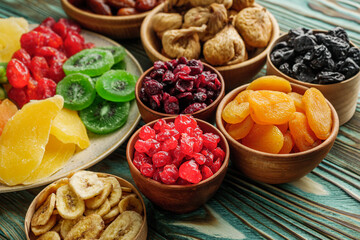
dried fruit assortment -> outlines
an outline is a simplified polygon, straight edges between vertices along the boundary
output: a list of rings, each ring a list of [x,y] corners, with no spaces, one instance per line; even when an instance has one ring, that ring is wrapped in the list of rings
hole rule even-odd
[[[255,6],[253,1],[212,0],[208,1],[191,0],[187,1],[170,0],[165,7],[164,12],[155,14],[152,20],[152,26],[157,35],[160,38],[162,45],[161,53],[170,58],[176,58],[185,57],[189,59],[197,59],[204,58],[209,64],[218,66],[225,65],[230,65],[243,62],[253,55],[257,48],[263,48],[267,46],[270,40],[272,32],[272,23],[269,14],[265,8]]]
[[[44,192],[40,203],[32,217],[31,222],[31,232],[40,239],[63,239],[67,240],[80,239],[134,239],[140,230],[143,223],[143,206],[142,202],[136,194],[132,192],[131,188],[121,186],[119,182],[116,178],[109,176],[101,176],[89,171],[80,171],[68,178],[62,179],[52,185],[48,192]]]
[[[253,81],[245,90],[241,92],[230,102],[225,107],[222,113],[222,118],[226,123],[226,130],[232,137],[248,147],[264,152],[285,154],[290,153],[308,150],[316,146],[329,137],[332,126],[332,117],[330,108],[321,92],[315,88],[311,88],[305,91],[304,95],[292,91],[290,83],[285,79],[275,76],[264,76]]]
[[[90,11],[97,14],[109,16],[123,16],[137,14],[148,11],[152,9],[159,4],[163,2],[162,0],[69,0],[70,3],[77,7],[82,9],[86,11]]]
[[[211,133],[204,133],[199,127],[195,119],[189,115],[180,115],[172,122],[167,122],[163,119],[158,120],[152,127],[146,125],[142,127],[139,133],[139,138],[135,144],[135,150],[133,158],[133,163],[138,170],[145,176],[161,183],[182,185],[195,184],[210,177],[220,169],[225,158],[225,151],[219,146],[220,138],[218,135]]]
[[[271,61],[280,71],[289,76],[302,81],[317,84],[327,84],[338,83],[350,78],[358,73],[360,69],[360,49],[353,46],[349,41],[348,36],[344,29],[340,27],[337,27],[324,33],[315,33],[311,30],[305,28],[291,29],[288,34],[288,38],[280,42],[275,45],[270,56]]]
[[[222,85],[216,73],[204,70],[204,66],[200,60],[188,60],[184,57],[166,62],[158,61],[154,63],[154,69],[144,78],[140,92],[140,98],[142,102],[154,110],[170,114],[177,114],[181,113],[186,114],[191,114],[205,108],[209,105],[219,96]]]

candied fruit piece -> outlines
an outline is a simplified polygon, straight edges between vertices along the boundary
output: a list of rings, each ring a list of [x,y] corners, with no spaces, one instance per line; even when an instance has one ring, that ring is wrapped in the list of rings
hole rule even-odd
[[[144,164],[140,166],[140,170],[141,174],[147,177],[152,178],[154,173],[154,169],[153,165],[152,165],[148,163],[144,163]]]
[[[213,172],[211,171],[210,167],[209,167],[205,165],[203,166],[201,166],[201,172],[203,181],[204,180],[212,176],[213,176]]]
[[[206,160],[205,165],[209,166],[213,165],[214,155],[213,153],[206,149],[205,149],[201,151],[201,155],[202,153],[206,158]]]
[[[296,146],[300,151],[304,151],[312,148],[317,138],[316,136],[309,126],[307,118],[305,114],[300,112],[295,112],[292,118],[289,122],[289,129],[294,141]]]
[[[293,113],[296,111],[294,102],[292,98],[286,94],[282,92],[266,90],[255,91],[249,95],[249,103],[252,110],[257,119],[258,119],[262,122],[269,124],[283,124],[289,121]]]
[[[135,144],[134,149],[135,147],[136,151],[140,152],[141,153],[149,151],[152,145],[151,141],[146,141],[139,139]]]
[[[220,159],[218,159],[220,158],[216,159],[210,167],[211,171],[214,173],[216,173],[221,167],[222,163]]]
[[[284,135],[288,130],[288,125],[289,125],[287,121],[286,123],[278,125],[274,125],[279,128],[279,129]]]
[[[284,138],[284,142],[283,146],[279,152],[279,154],[286,154],[290,153],[294,145],[294,142],[290,133],[290,131],[288,131],[283,134]]]
[[[305,113],[305,107],[302,101],[302,99],[303,95],[300,94],[295,92],[291,92],[287,94],[294,100],[295,107],[297,112],[301,112]]]
[[[180,132],[181,133],[185,132],[187,127],[195,128],[197,127],[197,123],[195,119],[191,116],[187,115],[182,115],[182,114],[176,117],[174,122],[176,130]]]
[[[281,149],[283,145],[284,139],[283,135],[279,129],[276,126],[272,125],[264,125],[254,124],[254,125],[250,131],[247,135],[247,136],[242,139],[242,143],[247,146],[256,150],[257,150],[269,153],[278,153]]]
[[[206,162],[206,158],[203,154],[199,153],[194,153],[192,156],[196,162],[200,165],[202,165]]]
[[[248,102],[248,99],[249,95],[254,91],[252,90],[245,90],[241,92],[235,97],[235,99],[238,103],[247,102]]]
[[[174,184],[177,180],[179,176],[179,171],[175,165],[173,164],[168,165],[164,166],[163,171],[162,170],[159,174],[161,179],[163,183],[168,184]]]
[[[181,150],[184,154],[188,155],[192,155],[193,153],[194,144],[194,140],[187,134],[186,133],[182,133],[181,136],[180,144]]]
[[[145,163],[150,163],[151,165],[152,161],[151,163],[151,158],[146,155],[146,154],[135,151],[133,160],[133,164],[134,164],[136,168],[140,170],[140,167]]]
[[[163,127],[168,124],[166,122],[164,119],[159,119],[154,125],[153,127],[156,132],[158,132],[162,131]]]
[[[216,148],[218,143],[220,142],[220,137],[218,135],[211,133],[204,133],[202,139],[203,137],[203,144],[207,149],[211,151],[212,150]]]
[[[254,123],[262,125],[272,125],[270,124],[269,124],[260,120],[261,119],[257,119],[259,118],[255,115],[253,110],[250,110],[250,115],[252,119],[254,122]]]
[[[160,177],[160,174],[162,170],[162,168],[156,168],[154,171],[154,173],[152,179],[161,183],[162,183],[162,181]]]
[[[140,131],[139,134],[140,139],[145,140],[151,139],[155,138],[155,130],[153,129],[149,126],[143,126]]]
[[[328,138],[330,134],[332,125],[332,121],[331,110],[324,96],[318,89],[314,88],[309,88],[311,89],[306,90],[302,99],[305,107],[305,110],[309,125],[312,130],[319,139],[324,140]]]
[[[152,157],[156,152],[160,151],[161,147],[161,144],[157,141],[154,139],[148,139],[147,142],[148,140],[151,144],[151,146],[149,150],[145,152],[147,153],[146,154],[150,157]]]
[[[269,76],[265,76],[258,78],[249,84],[249,86],[245,89],[250,90],[267,90],[278,91],[282,92],[287,93],[291,92],[292,88],[291,87],[290,82],[283,78],[277,76],[271,75]]]
[[[172,157],[172,161],[173,159],[172,163],[176,165],[175,166],[179,167],[182,162],[182,161],[186,155],[181,151],[181,147],[179,145],[171,152],[172,154],[171,153]]]
[[[234,124],[228,124],[226,125],[226,129],[230,136],[237,140],[244,138],[250,131],[254,124],[254,122],[251,117],[252,116],[248,116],[245,120],[240,123]]]
[[[155,153],[154,153],[152,157],[153,166],[159,168],[171,163],[172,162],[171,155],[167,152],[163,151],[159,151]]]
[[[233,100],[226,105],[222,113],[222,117],[225,122],[232,124],[234,124],[242,122],[250,113],[249,103],[247,102],[238,103],[236,100]]]
[[[176,138],[172,136],[169,139],[165,140],[162,144],[162,151],[169,151],[174,149],[178,146],[178,142]]]
[[[211,152],[215,155],[213,156],[217,159],[218,157],[221,161],[222,162],[224,161],[226,153],[225,155],[225,152],[219,147],[216,148]]]
[[[189,160],[191,161],[187,161],[182,164],[179,169],[179,176],[183,179],[191,183],[199,183],[202,179],[202,175],[197,164],[194,160]]]

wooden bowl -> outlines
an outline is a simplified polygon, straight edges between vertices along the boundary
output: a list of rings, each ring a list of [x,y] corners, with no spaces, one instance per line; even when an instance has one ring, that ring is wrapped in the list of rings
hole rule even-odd
[[[277,184],[290,182],[298,179],[304,176],[315,168],[325,157],[332,147],[337,135],[339,128],[339,121],[338,116],[334,108],[329,101],[327,101],[331,109],[333,124],[330,136],[323,142],[319,145],[309,150],[297,153],[283,154],[274,154],[262,152],[248,147],[235,140],[228,134],[225,128],[225,123],[222,119],[222,112],[225,106],[237,96],[237,94],[245,90],[248,84],[235,89],[226,95],[219,105],[216,114],[216,123],[217,127],[225,136],[228,141],[230,146],[232,162],[238,170],[251,179],[262,182],[272,184]],[[303,95],[307,88],[303,86],[291,83],[292,91]]]
[[[31,228],[31,221],[32,217],[36,210],[47,198],[50,194],[55,193],[58,188],[64,185],[68,184],[69,179],[73,174],[72,172],[67,178],[63,178],[56,181],[49,185],[40,192],[34,199],[30,205],[27,211],[25,218],[25,223],[24,221],[26,240],[34,240],[38,238],[32,233]],[[133,185],[127,181],[117,176],[105,173],[96,173],[100,177],[113,177],[117,179],[122,187],[126,187],[131,188],[133,192],[137,195],[143,206],[143,223],[138,234],[136,235],[135,240],[146,240],[147,238],[148,227],[147,226],[147,218],[145,204],[141,195],[137,189]]]
[[[295,83],[309,88],[312,87],[319,89],[323,94],[330,102],[334,107],[338,114],[339,118],[339,124],[342,125],[351,119],[355,112],[360,88],[360,71],[354,76],[346,80],[339,83],[331,84],[314,84],[300,81],[289,76],[281,72],[278,68],[274,66],[270,59],[270,55],[274,46],[279,42],[287,39],[289,34],[285,34],[280,37],[270,45],[270,50],[267,55],[267,75],[276,75],[284,78],[293,83]],[[325,33],[328,31],[320,30],[312,30],[316,33]],[[350,42],[352,46],[357,47],[356,45]]]
[[[150,11],[145,12],[133,15],[125,16],[108,16],[92,13],[88,11],[83,10],[74,6],[67,0],[61,0],[62,6],[66,14],[71,18],[77,21],[83,27],[92,31],[105,35],[114,39],[121,39],[136,38],[140,36],[140,27],[143,20],[148,14]]]
[[[249,56],[249,59],[241,63],[236,64],[227,66],[219,66],[215,67],[222,75],[225,81],[226,91],[230,91],[236,87],[248,82],[261,70],[264,65],[266,61],[266,56],[270,49],[270,44],[278,37],[280,32],[278,24],[276,20],[270,12],[269,13],[272,23],[272,34],[271,38],[267,47],[263,49],[259,49],[253,54]],[[161,52],[161,42],[156,35],[152,27],[152,19],[154,15],[158,13],[163,11],[164,5],[163,3],[152,10],[144,20],[141,26],[141,38],[143,46],[148,56],[153,62],[159,60],[166,61],[171,60],[165,56]],[[257,6],[261,5],[255,4]]]
[[[139,111],[144,122],[147,123],[161,118],[177,116],[177,114],[169,114],[156,111],[145,105],[141,100],[139,96],[142,85],[144,78],[155,68],[152,67],[146,71],[141,75],[136,84],[135,89],[135,96]],[[209,105],[205,108],[192,114],[194,118],[197,118],[211,122],[215,119],[215,115],[216,109],[221,100],[225,94],[225,85],[224,80],[221,74],[213,67],[203,62],[204,67],[204,71],[210,71],[217,74],[218,78],[221,83],[221,88],[219,96],[214,100],[214,102]]]
[[[188,185],[167,185],[146,177],[142,175],[132,162],[134,153],[134,146],[139,137],[140,129],[132,135],[128,143],[126,150],[126,154],[131,174],[137,186],[141,192],[155,204],[161,208],[176,213],[186,213],[197,209],[211,198],[219,188],[225,176],[229,161],[229,146],[223,134],[216,128],[212,125],[202,120],[196,119],[199,126],[205,133],[214,133],[220,136],[220,140],[219,145],[224,151],[226,153],[224,161],[220,169],[211,177],[196,184]],[[163,118],[168,122],[173,122],[176,117],[170,117],[168,118]],[[146,124],[149,126],[153,126],[157,121]]]

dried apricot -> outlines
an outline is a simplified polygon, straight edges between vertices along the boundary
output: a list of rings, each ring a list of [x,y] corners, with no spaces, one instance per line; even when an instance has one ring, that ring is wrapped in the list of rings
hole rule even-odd
[[[222,113],[222,117],[225,122],[232,124],[234,124],[242,122],[250,113],[249,103],[248,102],[238,103],[237,101],[233,100],[226,105]]]
[[[306,91],[302,99],[303,103],[304,103],[306,115],[309,123],[310,127],[317,137],[318,138],[323,140],[327,139],[330,134],[332,125],[332,121],[331,110],[325,98],[321,92],[315,88],[311,88]]]
[[[283,124],[289,121],[292,115],[296,110],[294,102],[291,97],[286,94],[282,92],[266,90],[255,91],[250,94],[248,99],[249,101],[250,107],[254,114],[257,119],[264,123],[271,124]]]
[[[278,125],[276,125],[283,134],[285,134],[287,132],[288,128],[288,122],[286,122],[286,123]]]
[[[290,83],[285,79],[277,76],[271,75],[269,76],[265,76],[258,78],[249,84],[249,86],[245,89],[250,90],[267,90],[278,91],[282,92],[287,93],[291,92],[292,89]]]
[[[264,122],[259,119],[258,118],[254,113],[254,111],[250,109],[250,115],[252,119],[256,124],[263,125],[269,125],[269,124]]]
[[[230,136],[237,140],[244,138],[250,131],[254,124],[254,122],[251,117],[252,116],[248,116],[245,120],[240,123],[234,124],[228,124],[226,125],[226,129]]]
[[[238,103],[247,102],[248,102],[248,96],[254,91],[252,90],[247,90],[240,92],[235,98],[235,99]]]
[[[289,131],[287,131],[287,132],[283,134],[284,138],[284,141],[283,146],[279,152],[279,154],[286,154],[290,153],[294,145],[294,142],[291,135]]]
[[[294,102],[296,109],[297,112],[301,112],[305,113],[305,107],[302,101],[302,98],[304,96],[300,94],[295,92],[291,92],[287,94],[294,100]]]
[[[307,118],[305,114],[300,112],[295,112],[292,117],[292,118],[289,122],[289,126],[290,132],[297,147],[300,151],[304,151],[312,148],[314,143],[316,143],[317,139],[316,135],[314,133],[309,126]]]
[[[246,137],[245,137],[241,140],[243,144],[253,149],[269,153],[278,153],[281,149],[283,145],[284,141],[284,139],[283,135],[279,129],[276,126],[272,125],[264,125],[254,124],[254,125]]]

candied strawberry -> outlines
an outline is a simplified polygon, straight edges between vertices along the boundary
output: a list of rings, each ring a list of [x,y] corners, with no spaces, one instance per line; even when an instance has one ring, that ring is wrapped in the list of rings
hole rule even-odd
[[[61,37],[57,34],[50,28],[45,26],[41,26],[41,25],[34,29],[33,30],[33,31],[40,32],[44,34],[46,39],[45,42],[45,46],[49,46],[58,49],[63,46],[63,41]]]
[[[28,69],[23,62],[22,62],[17,59],[13,59],[11,60],[10,60],[7,66],[6,73],[9,83],[15,88],[21,88],[25,87],[28,83],[30,78],[30,73]]]
[[[57,22],[53,19],[55,18],[50,17],[46,17],[48,18],[44,19],[40,25],[41,26],[51,27],[50,28]]]
[[[30,70],[32,75],[35,80],[38,80],[44,77],[48,77],[48,73],[49,67],[45,58],[43,57],[36,56],[32,58],[31,63]]]
[[[221,138],[217,135],[212,133],[206,133],[202,135],[203,137],[203,141],[204,147],[205,147],[210,150],[212,150],[216,148],[218,143],[219,143],[220,139]]]
[[[190,161],[185,162],[180,166],[179,171],[179,176],[183,179],[188,181],[189,182],[194,183],[198,183],[202,180],[202,176],[199,169],[197,164],[194,160],[190,160]]]
[[[67,60],[67,58],[65,54],[57,49],[49,46],[45,46],[38,48],[35,53],[35,57],[36,56],[44,57],[47,61],[48,65],[51,65],[55,63],[56,62],[58,62],[62,64]]]
[[[164,170],[159,173],[161,179],[163,183],[168,184],[174,184],[177,180],[179,176],[179,172],[177,168],[174,164],[169,164],[171,165],[165,165],[163,169]]]
[[[67,37],[68,32],[72,32],[73,31],[79,33],[80,33],[81,29],[79,25],[78,25],[72,21],[67,19],[61,18],[59,21],[52,26],[52,30],[62,37],[62,39],[65,39],[66,35]]]
[[[156,134],[154,129],[149,126],[143,126],[140,131],[139,134],[140,139],[145,140],[149,139],[153,139],[154,138]]]
[[[15,102],[18,107],[21,108],[23,107],[23,105],[29,102],[29,99],[26,93],[25,88],[15,88],[13,87],[9,90],[8,95],[9,99],[10,99]]]
[[[24,63],[27,68],[31,67],[30,66],[31,61],[31,57],[30,55],[25,49],[21,48],[15,52],[12,57],[12,58],[17,59],[23,63]]]
[[[154,167],[158,167],[156,168],[162,167],[166,165],[171,163],[172,162],[171,155],[167,152],[163,151],[159,151],[152,156],[152,160]]]
[[[84,49],[85,40],[84,39],[79,33],[75,32],[69,32],[66,37],[64,41],[64,47],[67,57],[71,57],[73,55],[79,52]]]
[[[151,140],[144,141],[144,140],[139,139],[135,144],[134,148],[139,152],[142,153],[149,151],[152,146],[152,144]]]
[[[213,176],[213,172],[212,171],[208,166],[204,165],[200,167],[202,168],[201,169],[202,179],[204,180],[212,176]]]
[[[140,171],[142,174],[143,175],[147,177],[152,178],[154,174],[154,169],[153,165],[152,165],[148,163],[144,163],[144,164],[140,166]]]
[[[52,80],[47,78],[43,78],[36,80],[31,78],[27,86],[26,91],[29,100],[38,100],[48,98],[54,96],[56,92],[56,83]]]
[[[30,32],[23,34],[20,39],[21,47],[24,48],[32,57],[35,53],[37,48],[44,46],[45,46],[46,40],[46,35],[43,33],[34,31],[30,31]]]
[[[84,48],[85,49],[90,49],[95,47],[95,44],[91,42],[87,42],[89,43],[85,43]]]
[[[48,77],[53,80],[57,83],[62,80],[65,76],[65,74],[62,67],[63,64],[59,62],[54,62],[50,67],[48,70]]]

